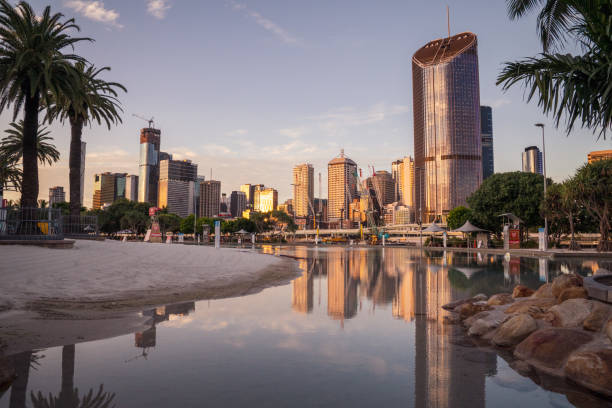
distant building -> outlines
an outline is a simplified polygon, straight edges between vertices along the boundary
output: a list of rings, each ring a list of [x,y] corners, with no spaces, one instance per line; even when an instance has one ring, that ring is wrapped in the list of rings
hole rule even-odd
[[[221,182],[214,180],[200,182],[200,217],[215,217],[219,215],[221,192]]]
[[[137,201],[138,199],[138,182],[139,176],[135,175],[130,175],[126,176],[126,189],[125,198],[131,201]]]
[[[367,185],[369,189],[374,191],[376,195],[376,198],[382,206],[395,202],[395,183],[391,174],[387,171],[381,170],[375,172],[371,177],[367,178]]]
[[[120,198],[125,198],[126,186],[126,179],[127,173],[118,173],[104,172],[106,173],[96,174],[94,176],[93,208],[94,209],[100,209],[106,205],[110,205]]]
[[[392,172],[391,174],[394,181],[394,185],[395,193],[393,202],[401,203],[408,206],[412,206],[414,201],[414,160],[411,156],[406,156],[402,159],[392,162]]]
[[[537,146],[528,146],[522,154],[522,172],[529,172],[543,175],[542,153]]]
[[[354,197],[357,197],[357,188],[355,175],[357,171],[357,164],[349,158],[344,155],[344,150],[342,150],[339,156],[331,160],[328,164],[328,220],[329,222],[349,219],[349,205],[352,201]]]
[[[53,204],[66,202],[64,188],[61,186],[57,186],[49,188],[49,199],[48,203],[49,207],[53,207]]]
[[[159,129],[147,128],[142,128],[140,136],[140,149],[139,172],[138,202],[147,202],[153,205],[157,205],[158,199],[159,166],[160,162],[160,146],[161,132]]]
[[[169,212],[185,217],[195,212],[195,199],[194,195],[195,189],[194,185],[197,177],[197,164],[193,164],[190,160],[177,160],[165,159],[160,162],[160,178],[159,183],[158,206],[161,208],[167,208]]]
[[[276,210],[278,205],[278,193],[276,189],[270,188],[263,188],[265,189],[256,188],[254,195],[254,210],[259,212],[264,213]]]
[[[240,191],[244,192],[246,194],[247,202],[247,206],[252,209],[254,208],[255,204],[255,191],[258,189],[264,189],[264,185],[262,184],[244,184],[240,186]]]
[[[488,106],[480,106],[481,130],[482,156],[482,166],[483,180],[494,174],[494,160],[493,137],[492,112],[492,108]]]
[[[282,211],[286,213],[291,216],[295,215],[294,214],[293,199],[287,199],[283,204],[279,204],[277,208],[280,211]]]
[[[595,151],[589,152],[587,157],[588,159],[588,163],[592,163],[596,161],[603,160],[611,160],[612,158],[612,150],[603,150],[599,151]]]
[[[220,203],[220,213],[226,214],[224,213],[229,213],[229,201],[227,197],[226,193],[222,193]]]
[[[205,181],[205,177],[200,175],[198,175],[194,184],[194,197],[196,198],[195,202],[196,218],[197,218],[201,217],[200,212],[200,186],[203,181]]]
[[[230,195],[230,212],[233,217],[241,217],[243,212],[247,207],[247,201],[246,194],[241,191],[232,191]]]
[[[314,202],[315,211],[317,215],[317,221],[319,222],[326,223],[328,220],[328,199],[316,198],[315,197]]]
[[[294,213],[296,217],[307,217],[312,214],[313,216],[311,208],[313,204],[314,194],[314,170],[312,164],[297,164],[293,169],[293,203]]]

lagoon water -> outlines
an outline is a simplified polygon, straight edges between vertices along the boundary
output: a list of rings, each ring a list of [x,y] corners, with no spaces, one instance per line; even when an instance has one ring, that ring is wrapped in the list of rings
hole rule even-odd
[[[304,274],[287,285],[269,288],[259,293],[236,298],[190,302],[143,311],[150,319],[150,329],[113,338],[23,353],[15,357],[21,377],[0,398],[0,407],[42,407],[54,400],[57,407],[93,406],[142,407],[314,407],[372,406],[431,407],[525,407],[606,406],[610,403],[570,385],[543,377],[525,378],[510,368],[511,356],[500,356],[489,349],[476,347],[459,326],[444,325],[442,304],[478,293],[491,294],[511,290],[518,282],[534,288],[562,273],[575,272],[588,276],[600,268],[612,269],[609,264],[578,260],[545,260],[435,251],[430,252],[404,248],[280,247],[264,246],[262,252],[296,257]],[[88,397],[96,404],[84,405]]]

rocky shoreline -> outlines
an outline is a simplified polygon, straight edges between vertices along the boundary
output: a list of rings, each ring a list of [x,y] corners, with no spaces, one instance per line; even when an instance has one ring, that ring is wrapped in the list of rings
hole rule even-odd
[[[501,352],[512,353],[516,360],[514,367],[522,374],[527,375],[534,370],[569,381],[608,398],[612,398],[612,305],[597,300],[589,299],[581,276],[574,274],[558,276],[553,282],[544,284],[536,291],[521,285],[515,287],[512,294],[508,293],[495,294],[490,297],[481,294],[441,306],[452,313],[444,318],[447,324],[461,324],[466,328],[468,335],[479,339],[479,343],[485,343]]]

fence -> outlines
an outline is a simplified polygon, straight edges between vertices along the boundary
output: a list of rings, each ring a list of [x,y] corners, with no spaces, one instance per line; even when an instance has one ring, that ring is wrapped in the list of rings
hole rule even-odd
[[[76,238],[84,238],[97,237],[99,234],[99,230],[97,220],[97,216],[85,216],[81,215],[77,216],[63,215],[63,231],[65,236]]]
[[[0,208],[0,239],[5,240],[60,240],[64,238],[62,227],[62,215],[60,209],[52,208],[10,208]]]

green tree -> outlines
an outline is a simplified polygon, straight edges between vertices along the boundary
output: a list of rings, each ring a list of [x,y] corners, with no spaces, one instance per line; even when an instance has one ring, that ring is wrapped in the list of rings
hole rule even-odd
[[[590,214],[599,221],[599,228],[600,238],[598,246],[598,251],[612,251],[612,244],[610,238],[612,207],[612,160],[601,160],[582,166],[577,172],[575,176],[574,192],[576,200],[585,207]]]
[[[612,32],[612,0],[559,0],[546,3],[562,5],[568,9],[572,18],[566,20],[569,28],[564,29],[563,24],[560,25],[560,32],[568,32],[577,39],[581,46],[582,55],[542,53],[536,57],[528,58],[519,61],[506,63],[496,82],[506,90],[521,82],[526,89],[527,101],[537,98],[538,105],[544,113],[552,115],[557,127],[563,119],[568,135],[577,121],[583,127],[599,133],[605,139],[607,132],[612,124],[612,44],[610,32]]]
[[[149,216],[148,214],[149,208],[153,206],[149,203],[143,203],[131,201],[124,198],[116,201],[105,209],[103,210],[93,210],[86,212],[86,215],[94,215],[98,217],[99,228],[101,232],[111,235],[122,229],[121,220],[126,213],[133,211],[139,212],[147,221],[145,227],[149,224]]]
[[[73,96],[78,74],[73,66],[73,62],[85,62],[85,59],[71,52],[78,42],[91,39],[73,37],[68,32],[79,29],[72,19],[64,20],[61,13],[52,14],[48,5],[38,17],[27,2],[21,1],[15,6],[7,0],[0,0],[0,113],[12,105],[14,121],[23,107],[24,114],[23,135],[23,172],[21,206],[35,208],[39,190],[38,171],[37,133],[41,105],[50,106],[52,99]],[[62,53],[67,47],[69,54]]]
[[[472,210],[464,206],[458,206],[451,210],[448,215],[447,220],[447,225],[450,230],[456,229],[464,225],[466,221],[471,220],[472,216]]]
[[[162,240],[165,240],[165,236],[167,232],[178,232],[180,228],[181,223],[181,219],[178,215],[171,213],[167,214],[158,214],[158,220],[159,224],[162,235]]]
[[[194,221],[195,215],[191,214],[181,220],[180,227],[180,232],[184,233],[185,234],[193,234],[194,232]]]
[[[129,210],[121,217],[120,222],[120,227],[123,229],[129,229],[138,234],[143,233],[147,226],[149,219],[147,216],[140,211],[134,210]]]
[[[98,125],[105,123],[109,130],[112,124],[122,123],[120,114],[123,112],[118,98],[118,90],[127,91],[123,85],[115,82],[107,82],[98,77],[103,71],[110,71],[110,67],[97,68],[80,61],[73,65],[78,74],[74,92],[70,96],[62,94],[55,98],[52,105],[49,109],[49,117],[52,119],[58,117],[62,122],[69,121],[71,129],[70,149],[69,158],[69,175],[71,214],[78,215],[81,204],[80,200],[81,180],[80,174],[81,168],[81,151],[82,133],[84,125],[89,125],[96,121]]]
[[[576,188],[574,179],[570,179],[560,184],[554,183],[547,188],[547,193],[545,198],[542,202],[542,213],[547,216],[551,222],[551,232],[557,237],[557,241],[560,241],[560,237],[563,232],[567,232],[571,235],[569,249],[576,250],[580,249],[575,239],[575,220],[581,210],[576,198]]]
[[[543,177],[538,174],[523,172],[510,172],[506,173],[496,173],[484,180],[480,187],[466,200],[473,212],[473,221],[480,227],[500,235],[502,228],[502,221],[499,214],[512,212],[524,221],[526,227],[532,227],[543,225],[543,219],[540,214],[540,204],[543,198]]]
[[[25,123],[21,120],[17,123],[13,122],[9,124],[10,128],[4,131],[9,135],[2,139],[0,143],[0,154],[15,162],[19,162],[22,158],[23,154],[24,138],[23,128]],[[36,137],[38,161],[41,163],[51,165],[60,159],[60,153],[52,143],[49,143],[54,139],[48,136],[51,132],[46,130],[48,128],[39,126],[36,132]]]

